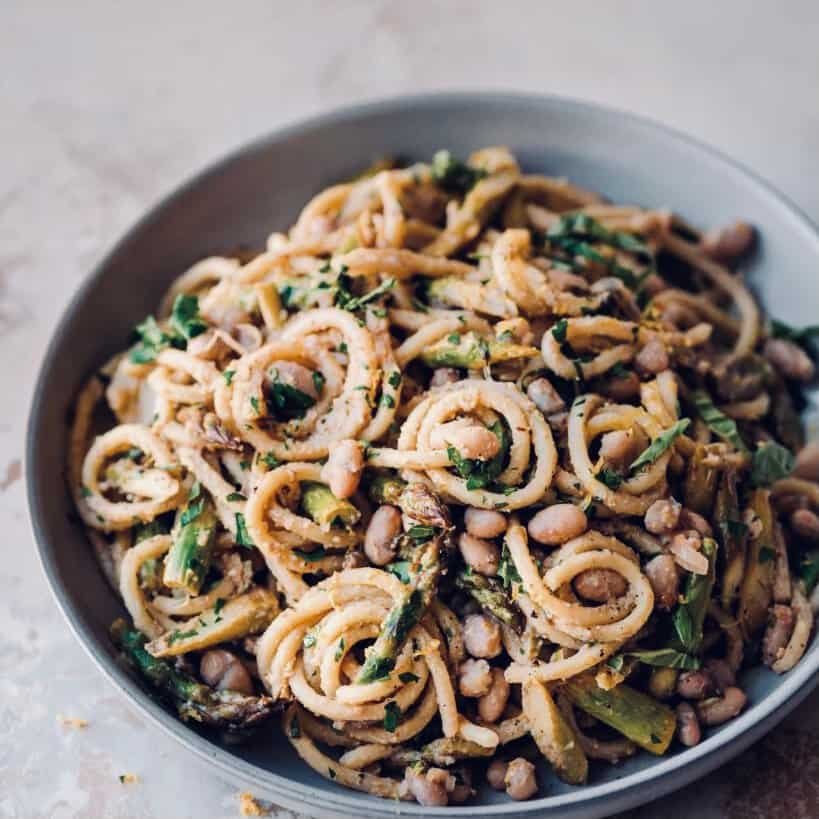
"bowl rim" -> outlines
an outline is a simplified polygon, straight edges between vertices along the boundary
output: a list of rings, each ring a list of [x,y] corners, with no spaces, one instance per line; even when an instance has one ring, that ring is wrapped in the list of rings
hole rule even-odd
[[[306,132],[415,106],[441,106],[487,104],[548,105],[619,119],[683,146],[757,188],[760,194],[774,203],[785,220],[819,250],[819,229],[796,204],[755,172],[705,142],[648,117],[606,105],[553,94],[469,90],[397,95],[340,107],[293,121],[238,146],[185,179],[143,213],[84,278],[62,313],[41,360],[33,391],[26,433],[24,463],[29,514],[41,568],[57,605],[84,652],[134,709],[230,780],[241,780],[288,809],[316,811],[313,815],[342,816],[383,816],[387,815],[448,816],[468,815],[507,816],[566,810],[574,817],[581,808],[585,817],[636,806],[679,788],[730,760],[778,723],[808,695],[819,680],[819,654],[806,659],[779,681],[777,688],[703,742],[615,780],[587,785],[577,790],[524,802],[459,806],[431,809],[410,803],[374,802],[371,796],[340,788],[333,795],[242,760],[189,728],[148,693],[102,647],[62,585],[42,512],[45,501],[35,474],[28,467],[38,460],[38,435],[48,378],[73,316],[117,254],[162,211],[211,176],[219,173],[245,156]]]

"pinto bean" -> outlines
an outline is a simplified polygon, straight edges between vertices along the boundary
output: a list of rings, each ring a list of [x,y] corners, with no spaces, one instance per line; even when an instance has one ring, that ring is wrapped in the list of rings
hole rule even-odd
[[[677,707],[677,735],[680,742],[685,746],[690,747],[699,743],[701,739],[701,730],[696,712],[692,706],[688,703],[682,702]]]
[[[461,374],[457,369],[448,367],[442,367],[434,370],[430,381],[430,387],[440,387],[448,384],[455,383],[461,379]]]
[[[490,576],[495,575],[498,569],[500,560],[500,550],[498,546],[490,541],[484,540],[467,533],[462,533],[458,539],[458,546],[466,564],[479,573]]]
[[[356,440],[348,439],[338,443],[331,448],[327,462],[321,469],[321,477],[329,486],[331,491],[337,498],[344,499],[351,497],[357,491],[364,467],[364,459],[360,445]]]
[[[731,262],[743,255],[751,248],[755,240],[755,231],[752,225],[743,221],[738,221],[725,227],[713,229],[704,235],[701,241],[701,248],[705,254],[716,261],[725,262]]]
[[[233,690],[251,696],[256,692],[250,673],[238,657],[231,652],[221,649],[213,649],[205,652],[201,657],[199,670],[200,676],[206,684],[218,690]]]
[[[490,659],[499,655],[502,650],[501,628],[497,622],[484,614],[471,614],[466,617],[463,630],[464,645],[468,653],[473,657]]]
[[[747,696],[740,688],[733,686],[727,688],[721,697],[714,697],[698,703],[696,707],[697,715],[701,723],[710,726],[722,724],[738,715],[744,707],[747,701]]]
[[[494,723],[501,717],[509,699],[510,691],[510,684],[506,681],[503,671],[498,668],[491,668],[491,686],[488,692],[478,700],[478,712],[483,722]]]
[[[448,802],[448,787],[449,775],[445,770],[438,768],[430,768],[424,773],[419,773],[408,767],[405,773],[405,779],[410,793],[421,806],[446,806]]]
[[[808,382],[815,376],[815,365],[806,352],[795,343],[785,339],[771,338],[766,341],[763,350],[763,354],[768,361],[787,378],[801,382]]]
[[[698,670],[681,672],[677,682],[677,693],[685,699],[693,699],[698,700],[703,699],[714,691],[714,681],[710,674],[703,669]]]
[[[647,510],[644,517],[644,524],[646,529],[653,534],[666,534],[677,528],[682,508],[681,504],[673,498],[655,500]]]
[[[537,793],[537,781],[534,765],[526,759],[519,757],[509,762],[504,779],[507,794],[512,798],[519,801],[529,799]]]
[[[616,468],[627,468],[648,445],[648,439],[642,431],[636,428],[626,430],[617,430],[603,434],[601,438],[599,455],[605,460]]]
[[[505,780],[508,764],[504,759],[493,759],[488,766],[486,772],[486,779],[491,788],[495,790],[501,791],[505,789]]]
[[[560,395],[548,379],[543,377],[532,380],[527,388],[527,395],[541,412],[547,416],[566,410],[566,405]]]
[[[729,687],[734,686],[736,682],[736,675],[730,664],[726,660],[717,658],[710,658],[704,664],[704,668],[711,676],[715,683],[718,692],[723,692]]]
[[[815,482],[819,481],[819,441],[815,441],[807,444],[797,453],[794,468],[792,474],[796,477]]]
[[[487,694],[492,686],[493,679],[490,666],[485,659],[475,659],[469,658],[461,663],[458,669],[458,690],[465,697],[482,697]]]
[[[627,591],[627,584],[624,578],[615,571],[607,569],[590,569],[580,573],[574,578],[573,585],[577,594],[585,600],[598,603],[604,603],[622,596]]]
[[[388,505],[382,505],[376,510],[371,519],[365,534],[364,545],[364,551],[368,559],[376,566],[382,566],[392,561],[395,555],[394,539],[401,529],[402,521],[401,511],[396,507]]]
[[[712,536],[713,532],[711,525],[703,516],[687,508],[681,510],[679,521],[679,527],[683,529],[690,529],[696,531],[704,537],[708,537]]]
[[[464,522],[466,530],[469,534],[479,538],[492,538],[497,537],[506,531],[508,524],[507,517],[498,511],[487,510],[471,507],[467,507],[464,514]]]
[[[795,625],[795,616],[791,606],[776,604],[769,609],[768,624],[763,638],[762,649],[763,664],[771,667],[782,655],[789,641]]]
[[[659,608],[669,610],[676,604],[678,599],[680,578],[676,563],[673,556],[669,554],[661,554],[652,558],[645,566],[644,570],[655,596],[655,603]]]
[[[664,344],[658,339],[650,339],[643,347],[635,357],[634,362],[635,367],[638,373],[644,377],[649,377],[657,374],[669,368],[669,356]]]
[[[618,402],[628,402],[639,396],[640,390],[640,380],[636,373],[630,369],[621,374],[613,375],[605,379],[601,380],[597,386],[598,391],[611,400]]]
[[[313,371],[296,362],[286,361],[278,361],[268,370],[271,380],[280,382],[300,391],[316,401],[319,397],[313,377]]]
[[[578,507],[568,503],[563,503],[550,506],[537,512],[529,522],[527,527],[529,535],[535,540],[545,545],[560,545],[583,533],[588,528],[588,521],[584,512]]]
[[[812,541],[819,541],[819,517],[812,511],[808,509],[797,509],[790,515],[790,523],[792,528],[799,536]]]

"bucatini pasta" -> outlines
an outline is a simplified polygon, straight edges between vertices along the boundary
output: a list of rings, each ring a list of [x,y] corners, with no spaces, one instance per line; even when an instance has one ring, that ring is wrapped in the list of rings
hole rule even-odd
[[[699,741],[704,729],[737,715],[747,700],[737,680],[743,667],[761,662],[778,674],[789,672],[807,648],[819,599],[819,447],[802,444],[798,387],[815,375],[804,332],[763,317],[737,269],[754,240],[745,223],[703,234],[669,212],[612,204],[561,179],[525,174],[509,150],[489,147],[460,162],[443,150],[428,164],[381,163],[358,179],[327,188],[305,206],[289,233],[273,233],[255,256],[205,258],[177,277],[156,312],[137,327],[133,343],[92,376],[77,399],[66,470],[76,505],[108,579],[120,593],[131,622],[117,621],[111,631],[126,657],[182,716],[234,734],[282,729],[298,755],[323,778],[383,797],[443,806],[473,798],[479,776],[516,799],[532,797],[551,775],[575,786],[587,782],[590,758],[616,762],[641,748],[658,755]]]

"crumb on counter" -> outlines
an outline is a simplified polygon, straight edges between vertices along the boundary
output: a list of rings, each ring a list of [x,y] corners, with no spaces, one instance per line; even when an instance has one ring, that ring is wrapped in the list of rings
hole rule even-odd
[[[132,773],[127,773],[119,775],[118,779],[121,784],[135,784],[139,782],[139,779],[137,775]]]
[[[262,806],[249,792],[244,792],[239,795],[240,811],[243,816],[265,816],[269,815],[269,811]]]
[[[87,728],[89,724],[87,720],[80,718],[70,717],[59,714],[57,716],[57,721],[61,724],[66,727],[77,729],[82,729]]]

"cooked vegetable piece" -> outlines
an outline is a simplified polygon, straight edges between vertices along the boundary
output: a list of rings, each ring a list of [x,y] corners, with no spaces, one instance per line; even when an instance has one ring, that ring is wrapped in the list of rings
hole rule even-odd
[[[326,485],[318,482],[304,481],[301,485],[301,505],[304,510],[314,522],[323,527],[338,525],[349,527],[357,523],[361,516],[359,511],[350,501],[338,499]]]
[[[191,595],[198,594],[209,569],[215,537],[217,518],[212,501],[203,495],[196,500],[191,501],[177,518],[172,535],[172,545],[165,559],[163,582],[167,587],[183,589]]]
[[[752,493],[750,505],[761,526],[761,534],[749,541],[744,573],[739,594],[738,620],[746,640],[750,639],[760,631],[766,623],[768,609],[771,603],[775,574],[774,523],[769,491],[765,489],[757,489]]]
[[[709,568],[706,575],[689,574],[681,601],[672,614],[677,640],[686,652],[693,654],[699,653],[703,636],[703,627],[715,581],[717,545],[713,539],[706,537],[702,543],[702,553],[708,558]]]
[[[488,365],[523,358],[531,358],[539,354],[537,348],[495,338],[485,339],[472,330],[462,334],[454,333],[428,346],[421,355],[421,360],[430,367],[449,367],[479,370]]]
[[[456,576],[455,583],[456,587],[467,593],[487,612],[503,623],[517,630],[521,629],[522,621],[522,616],[503,587],[502,583],[493,578],[488,577],[467,569],[462,571]]]
[[[721,582],[721,598],[723,608],[730,610],[737,595],[744,571],[747,540],[747,526],[741,519],[737,489],[738,478],[735,470],[728,469],[723,471],[719,482],[713,516],[719,530],[723,557],[722,562],[723,568]]]

